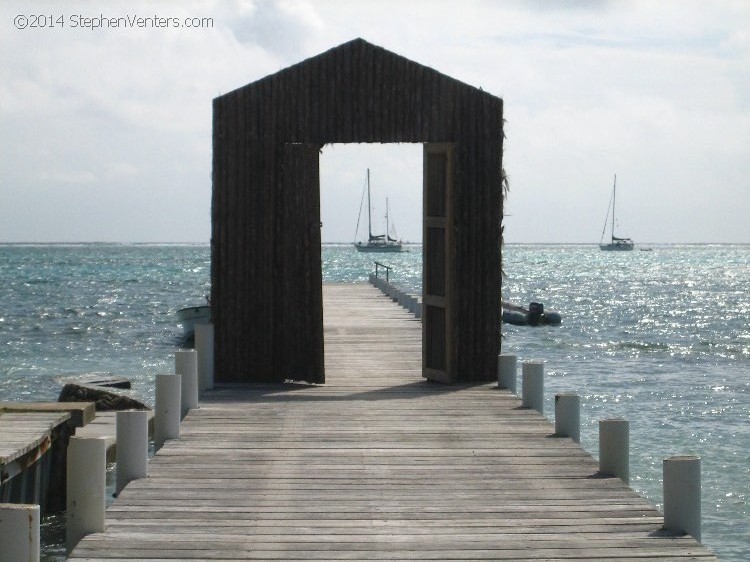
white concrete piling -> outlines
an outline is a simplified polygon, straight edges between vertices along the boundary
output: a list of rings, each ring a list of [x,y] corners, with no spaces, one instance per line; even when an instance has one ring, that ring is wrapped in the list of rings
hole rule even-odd
[[[40,558],[40,505],[14,504],[4,504],[0,505],[0,562],[39,562]]]
[[[407,299],[410,297],[407,293],[402,291],[399,295],[398,298],[398,305],[404,308],[408,308]]]
[[[178,438],[180,434],[181,392],[181,376],[174,374],[156,374],[156,387],[154,421],[155,446],[158,451],[167,439]]]
[[[214,382],[214,324],[196,324],[195,329],[195,348],[198,354],[198,380],[200,393],[213,388]]]
[[[498,387],[507,389],[515,394],[517,391],[517,356],[513,354],[500,354],[498,360]]]
[[[603,474],[613,475],[620,478],[624,483],[629,484],[629,421],[625,419],[606,419],[599,422],[599,471]]]
[[[555,435],[569,437],[576,443],[580,443],[580,397],[574,393],[561,393],[555,395]]]
[[[527,361],[522,363],[522,406],[526,408],[530,408],[542,413],[544,408],[544,365],[543,361]]]
[[[701,458],[696,456],[674,456],[663,460],[664,528],[669,531],[684,532],[694,537],[697,541],[701,542]]]
[[[185,417],[190,409],[198,408],[198,398],[199,394],[198,385],[198,353],[193,349],[183,349],[175,351],[175,373],[181,375],[181,419]]]
[[[67,456],[66,540],[66,546],[68,555],[84,535],[105,531],[106,452],[106,442],[104,438],[71,437],[69,442]]]
[[[148,463],[148,411],[117,411],[116,416],[116,494],[120,493],[127,483],[133,480],[147,477]]]

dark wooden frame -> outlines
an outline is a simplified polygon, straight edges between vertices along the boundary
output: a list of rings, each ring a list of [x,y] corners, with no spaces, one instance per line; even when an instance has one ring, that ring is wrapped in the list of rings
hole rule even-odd
[[[212,313],[215,326],[215,377],[218,382],[280,382],[288,379],[324,383],[320,250],[318,150],[326,143],[449,143],[452,148],[452,183],[446,253],[446,275],[450,277],[446,323],[448,372],[442,380],[450,382],[486,381],[496,377],[500,340],[500,294],[501,276],[503,100],[358,38],[215,99],[214,104],[212,223]]]

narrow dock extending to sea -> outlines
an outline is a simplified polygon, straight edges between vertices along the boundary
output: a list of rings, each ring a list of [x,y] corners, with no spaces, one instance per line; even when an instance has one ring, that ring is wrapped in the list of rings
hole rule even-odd
[[[368,284],[324,286],[326,385],[314,386],[300,384],[221,386],[203,395],[199,409],[191,411],[181,424],[181,438],[168,441],[149,463],[149,478],[130,482],[107,512],[106,531],[83,538],[69,560],[472,560],[716,560],[715,556],[691,537],[662,532],[662,515],[617,478],[600,477],[596,461],[569,438],[555,438],[552,423],[536,411],[521,408],[521,399],[493,384],[449,386],[426,382],[421,376],[421,331],[419,321]]]

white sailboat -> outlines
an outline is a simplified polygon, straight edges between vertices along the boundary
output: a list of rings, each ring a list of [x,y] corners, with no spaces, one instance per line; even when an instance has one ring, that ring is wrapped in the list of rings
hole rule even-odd
[[[366,241],[356,241],[359,227],[359,219],[361,218],[362,204],[360,207],[360,216],[358,219],[354,245],[359,252],[375,252],[379,253],[390,252],[402,252],[402,244],[400,239],[396,238],[394,229],[394,236],[391,236],[391,229],[393,225],[389,224],[389,211],[388,200],[386,197],[386,212],[385,216],[386,222],[386,230],[385,234],[377,235],[373,235],[372,231],[371,208],[370,181],[370,171],[368,167],[365,187],[367,194],[368,224],[368,237]],[[362,197],[364,200],[364,191]]]
[[[608,209],[601,237],[599,246],[602,251],[632,251],[634,248],[634,242],[629,238],[619,237],[615,236],[614,230],[615,224],[616,183],[616,175],[615,173],[612,196],[610,203],[610,207],[612,211],[611,230],[611,235],[610,242],[606,243],[604,241],[604,235],[609,219],[609,207]]]

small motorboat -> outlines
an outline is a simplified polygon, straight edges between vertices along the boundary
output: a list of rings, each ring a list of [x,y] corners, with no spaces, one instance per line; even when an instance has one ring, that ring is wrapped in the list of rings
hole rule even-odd
[[[531,302],[528,309],[503,301],[502,302],[502,322],[517,325],[531,326],[548,325],[557,325],[561,323],[562,319],[559,313],[545,310],[543,303]]]
[[[209,297],[206,296],[207,304],[205,305],[187,307],[177,310],[178,322],[182,325],[184,338],[188,339],[194,337],[195,329],[195,324],[206,324],[210,322],[210,304]]]

